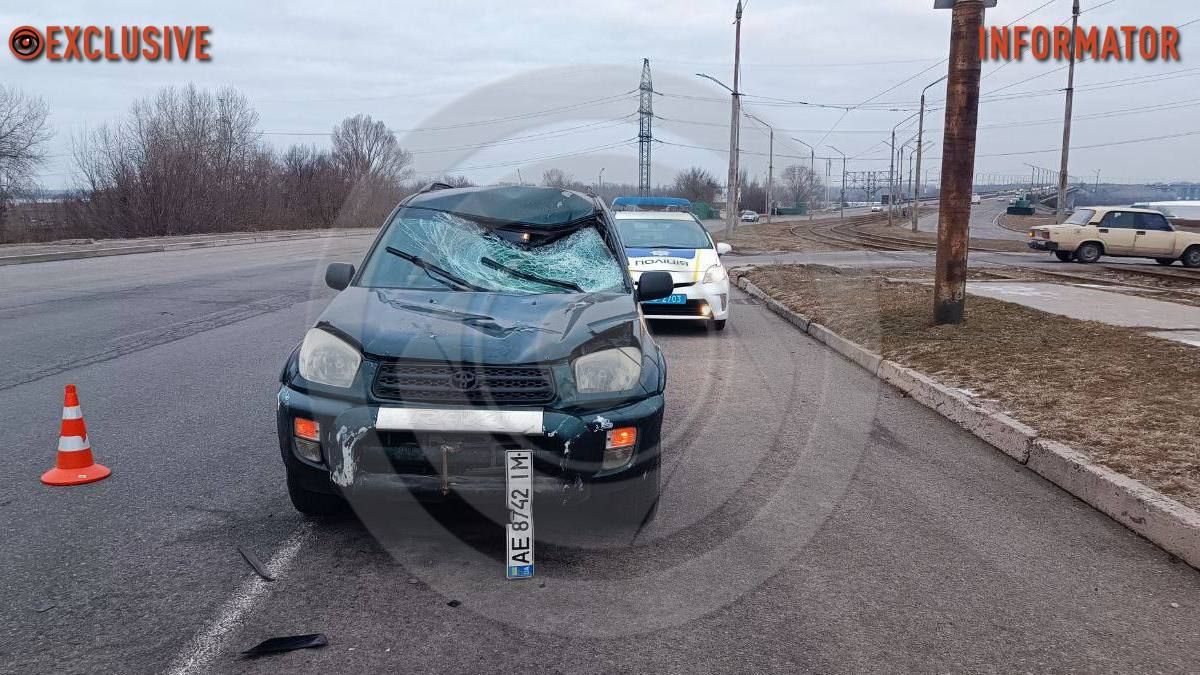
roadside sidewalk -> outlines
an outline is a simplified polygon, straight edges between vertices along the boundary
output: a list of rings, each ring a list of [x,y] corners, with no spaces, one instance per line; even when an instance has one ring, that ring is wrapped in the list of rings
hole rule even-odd
[[[1004,303],[976,308],[976,320],[958,329],[932,328],[925,323],[928,289],[876,279],[808,278],[803,266],[733,271],[738,286],[796,327],[1009,456],[1012,459],[1200,570],[1200,486],[1194,482],[1199,459],[1191,442],[1188,384],[1177,376],[1171,382],[1144,372],[1145,377],[1126,378],[1126,370],[1138,370],[1139,362],[1085,372],[1068,368],[1080,381],[1071,383],[1056,375],[1048,387],[1036,375],[1046,370],[1035,358],[1060,343],[1069,348],[1055,358],[1076,353],[1080,342],[1095,345],[1114,340],[1134,354],[1154,354],[1157,340],[1130,329],[1080,322],[1073,339],[1029,313],[1038,311]],[[1187,373],[1198,357],[1187,348],[1162,341],[1157,357]],[[915,298],[921,319],[904,316]],[[1098,400],[1108,416],[1087,416]],[[995,355],[970,361],[963,351]],[[1162,409],[1172,409],[1176,416],[1163,419]],[[1028,330],[1008,330],[997,326],[1026,326]]]
[[[249,244],[283,240],[373,236],[378,228],[346,228],[342,229],[303,230],[280,230],[253,232],[240,232],[126,239],[106,239],[100,240],[80,239],[41,243],[0,245],[0,265],[7,265],[179,250]]]

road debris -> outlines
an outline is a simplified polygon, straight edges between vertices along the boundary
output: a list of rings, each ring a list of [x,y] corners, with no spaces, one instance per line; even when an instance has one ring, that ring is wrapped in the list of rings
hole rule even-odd
[[[274,653],[278,653],[303,649],[324,647],[328,645],[328,639],[323,633],[270,638],[261,642],[253,647],[241,653],[246,657],[256,657]]]
[[[267,581],[274,581],[275,577],[267,570],[265,566],[253,551],[239,545],[237,549],[244,559],[254,570],[260,577]]]
[[[457,607],[461,605],[461,602],[457,600],[451,600],[446,603],[448,606],[453,608]]]

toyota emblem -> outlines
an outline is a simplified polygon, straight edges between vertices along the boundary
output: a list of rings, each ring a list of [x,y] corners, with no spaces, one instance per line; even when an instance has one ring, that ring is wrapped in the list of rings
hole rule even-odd
[[[478,387],[478,379],[475,373],[472,372],[459,370],[450,375],[450,383],[452,387],[460,391],[472,391]]]

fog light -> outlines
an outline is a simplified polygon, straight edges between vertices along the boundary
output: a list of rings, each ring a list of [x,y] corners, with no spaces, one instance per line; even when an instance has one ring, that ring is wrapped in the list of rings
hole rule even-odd
[[[606,436],[606,443],[601,470],[607,470],[623,466],[629,462],[633,454],[637,439],[637,427],[621,427],[609,431]]]
[[[295,438],[294,443],[297,455],[309,461],[320,464],[323,460],[321,450],[320,442],[306,440],[299,438]]]
[[[294,418],[294,435],[299,438],[311,441],[319,441],[319,425],[316,421],[302,418]]]
[[[701,314],[706,317],[711,315],[712,311],[710,305],[704,304],[701,309]]]

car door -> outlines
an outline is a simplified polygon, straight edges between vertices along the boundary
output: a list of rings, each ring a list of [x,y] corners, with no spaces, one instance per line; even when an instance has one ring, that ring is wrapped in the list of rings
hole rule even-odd
[[[1112,255],[1133,255],[1135,247],[1136,214],[1132,212],[1118,211],[1107,212],[1097,227],[1098,235],[1104,246],[1105,254]]]
[[[1136,213],[1135,254],[1150,257],[1170,257],[1174,252],[1176,240],[1176,234],[1162,214]]]

